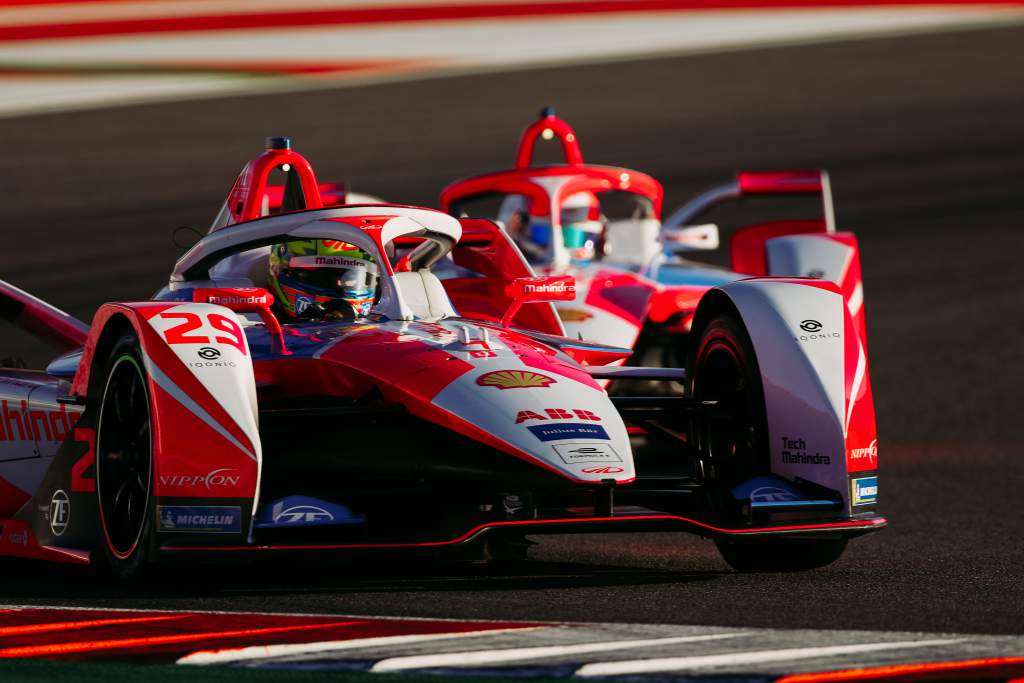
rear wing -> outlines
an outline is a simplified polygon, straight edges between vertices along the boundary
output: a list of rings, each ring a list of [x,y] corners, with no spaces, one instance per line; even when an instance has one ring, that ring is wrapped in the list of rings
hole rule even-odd
[[[0,316],[37,337],[53,342],[65,349],[75,349],[84,345],[89,333],[89,326],[81,321],[49,304],[0,279]]]
[[[831,187],[828,173],[823,170],[792,170],[782,171],[739,172],[734,181],[713,188],[692,199],[663,220],[663,229],[678,228],[693,224],[696,218],[714,206],[727,201],[748,196],[779,195],[820,195],[822,200],[825,232],[832,233],[836,231],[835,215]]]

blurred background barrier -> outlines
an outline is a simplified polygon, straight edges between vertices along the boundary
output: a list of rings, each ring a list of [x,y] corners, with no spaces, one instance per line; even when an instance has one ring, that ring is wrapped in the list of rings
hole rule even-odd
[[[0,6],[0,115],[156,100],[219,96],[231,92],[310,88],[488,70],[621,59],[627,57],[679,54],[953,29],[1024,21],[1024,2],[969,3],[871,0],[814,2],[803,0],[457,0],[426,2],[419,0],[290,0],[286,2],[263,0],[12,0]]]

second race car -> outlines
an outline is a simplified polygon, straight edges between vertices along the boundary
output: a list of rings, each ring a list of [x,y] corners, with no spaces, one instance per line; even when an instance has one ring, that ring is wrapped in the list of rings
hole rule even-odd
[[[454,181],[441,192],[441,208],[455,216],[487,216],[499,220],[538,273],[574,275],[578,285],[575,299],[554,304],[570,336],[636,349],[632,362],[672,367],[684,363],[687,341],[701,297],[712,287],[752,276],[801,276],[833,281],[843,293],[862,344],[866,341],[859,249],[855,234],[836,231],[829,178],[824,171],[739,172],[735,180],[702,193],[662,221],[663,187],[654,177],[629,168],[585,164],[576,132],[548,108],[522,133],[513,168]],[[732,234],[729,245],[729,270],[684,258],[689,253],[720,248],[718,226],[698,221],[712,208],[740,197],[813,195],[821,199],[822,218],[764,222],[739,228]],[[536,144],[546,139],[560,142],[565,163],[545,165],[533,163]]]

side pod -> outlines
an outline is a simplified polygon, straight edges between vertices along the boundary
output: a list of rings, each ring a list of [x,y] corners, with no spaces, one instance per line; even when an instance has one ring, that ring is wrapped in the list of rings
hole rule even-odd
[[[875,418],[866,353],[858,328],[837,285],[820,279],[784,278],[758,278],[729,283],[717,289],[727,296],[738,311],[753,344],[764,386],[772,473],[790,480],[798,478],[825,486],[842,494],[845,509],[851,514],[873,511],[875,500],[877,459],[877,439]]]

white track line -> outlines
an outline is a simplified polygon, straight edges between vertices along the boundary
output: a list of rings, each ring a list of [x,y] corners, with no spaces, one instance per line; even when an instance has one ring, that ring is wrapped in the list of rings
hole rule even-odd
[[[414,669],[485,666],[516,661],[628,649],[668,645],[724,639],[747,635],[747,633],[728,633],[691,636],[685,636],[623,641],[611,641],[571,645],[546,646],[409,656],[382,660],[374,665],[369,671],[376,673],[402,671]]]
[[[375,637],[346,640],[290,644],[280,644],[208,651],[196,651],[177,660],[177,664],[192,665],[215,665],[271,659],[282,657],[325,653],[356,649],[409,644],[442,640],[485,636],[489,635],[526,632],[549,627],[545,626],[515,628],[474,631]]]
[[[575,677],[602,677],[692,670],[722,666],[737,667],[745,665],[819,658],[896,649],[906,649],[946,645],[963,641],[964,639],[934,640],[879,643],[756,651],[741,651],[710,655],[590,663],[575,671]]]

